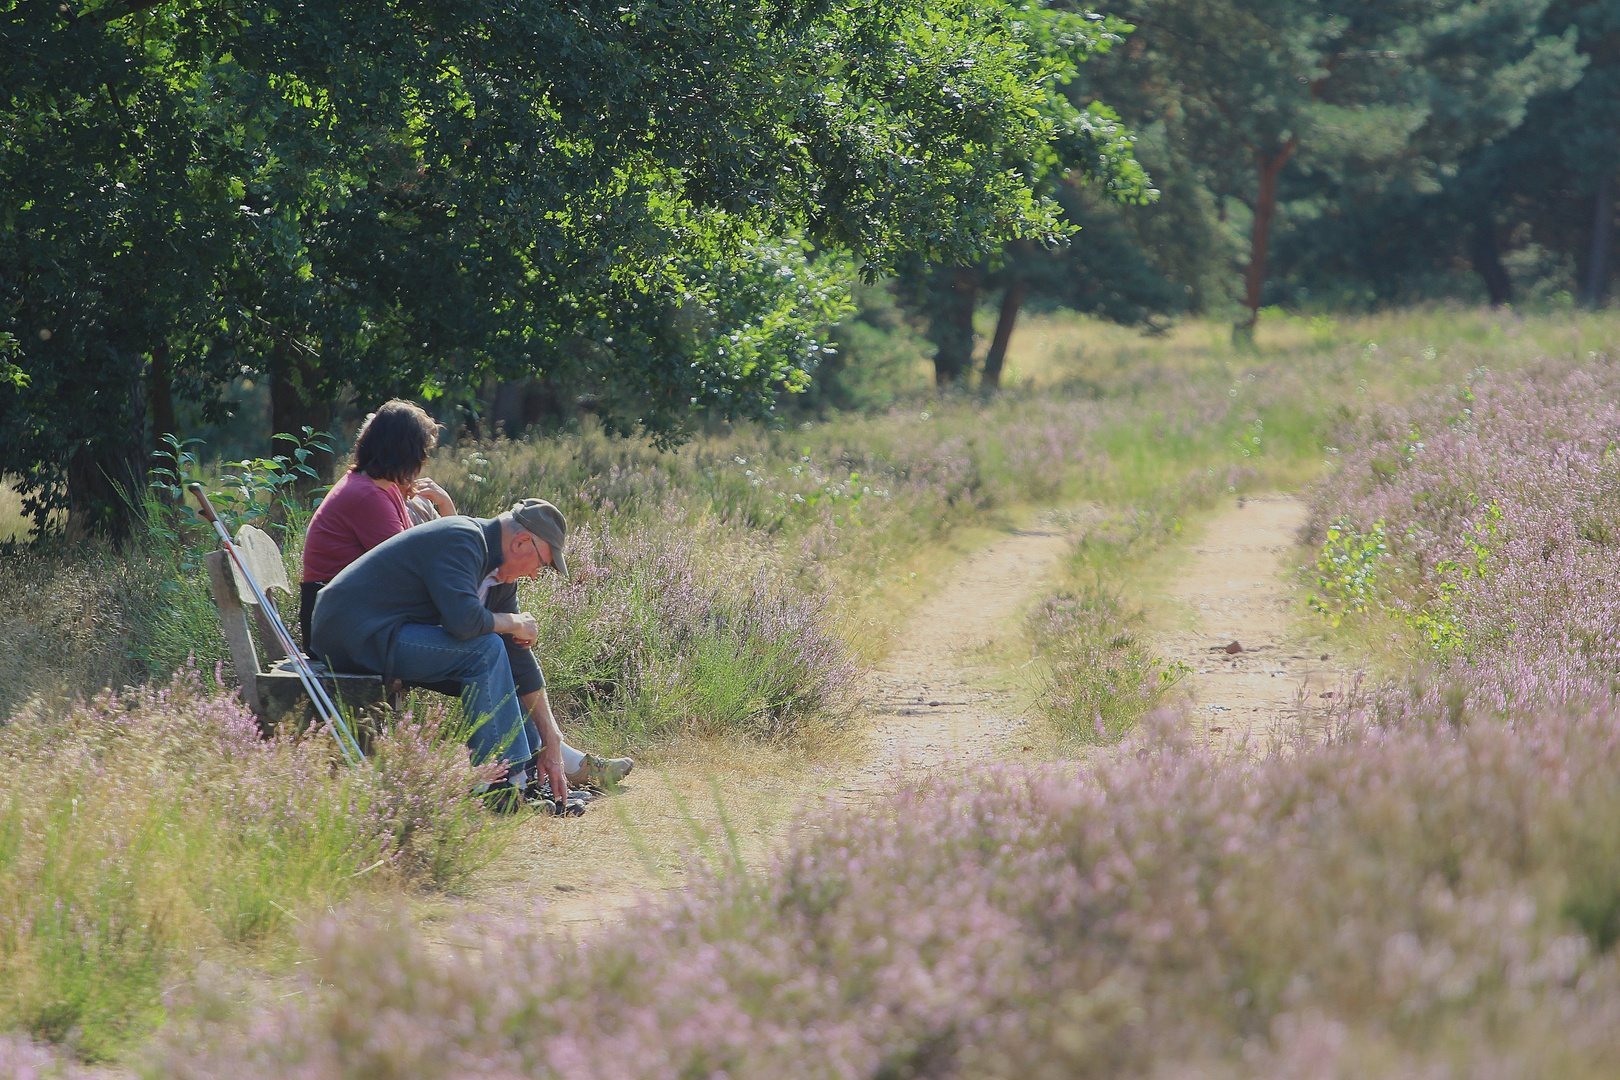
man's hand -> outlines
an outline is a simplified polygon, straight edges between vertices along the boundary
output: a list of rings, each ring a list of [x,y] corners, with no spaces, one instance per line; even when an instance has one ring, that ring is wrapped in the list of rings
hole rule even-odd
[[[568,785],[562,762],[560,734],[554,726],[549,733],[541,733],[545,743],[540,752],[539,759],[540,773],[548,779],[554,800],[565,804],[569,794]]]
[[[494,613],[494,632],[498,634],[509,634],[517,646],[524,648],[532,647],[538,639],[538,624],[534,616],[528,613]]]
[[[533,722],[541,738],[542,746],[539,756],[540,771],[548,779],[554,796],[566,802],[569,789],[562,763],[561,750],[563,742],[559,727],[551,710],[546,691],[544,687],[521,697],[521,704],[526,714]]]
[[[422,496],[432,503],[443,517],[458,514],[452,499],[444,489],[429,477],[417,477],[406,497]]]

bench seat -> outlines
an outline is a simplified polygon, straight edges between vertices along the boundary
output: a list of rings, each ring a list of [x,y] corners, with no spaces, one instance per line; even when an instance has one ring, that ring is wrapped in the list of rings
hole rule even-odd
[[[267,738],[290,723],[301,734],[316,716],[292,660],[288,658],[256,602],[239,587],[228,553],[219,549],[204,557],[211,590],[245,701]],[[354,716],[355,736],[363,751],[369,751],[371,736],[399,695],[377,675],[331,673],[317,662],[313,663],[327,693],[345,714]],[[273,587],[289,591],[283,570],[278,581],[272,576],[280,568],[278,551],[272,560],[263,554],[260,572],[254,575],[267,595]],[[239,533],[239,546],[275,551],[273,541],[263,534],[242,536],[253,528],[245,525]],[[261,644],[265,662],[259,661]]]

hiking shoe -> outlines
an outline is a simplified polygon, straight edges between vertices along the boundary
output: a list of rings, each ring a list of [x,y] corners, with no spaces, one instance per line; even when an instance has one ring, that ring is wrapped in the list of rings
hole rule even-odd
[[[587,799],[572,795],[565,801],[553,799],[548,786],[530,785],[522,789],[515,788],[507,781],[490,784],[481,796],[487,808],[493,813],[505,815],[517,813],[526,808],[537,811],[548,816],[583,816]]]
[[[585,754],[584,759],[576,772],[567,774],[566,778],[570,787],[593,788],[600,790],[610,790],[617,787],[634,768],[634,761],[628,757],[605,759],[592,754]]]
[[[538,812],[547,816],[570,817],[584,816],[586,808],[586,800],[580,797],[571,795],[566,801],[553,799],[538,794],[528,799],[529,805]]]

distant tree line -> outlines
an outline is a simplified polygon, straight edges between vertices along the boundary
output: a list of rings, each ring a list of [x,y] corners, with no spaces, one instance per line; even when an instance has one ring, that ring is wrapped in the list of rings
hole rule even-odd
[[[1620,4],[1600,0],[1119,0],[1102,13],[1025,0],[621,0],[560,5],[551,0],[262,0],[0,0],[0,472],[16,478],[41,525],[65,510],[74,533],[122,531],[155,439],[176,430],[182,410],[223,417],[235,379],[267,383],[274,431],[329,427],[336,405],[398,394],[467,407],[491,431],[591,408],[610,429],[681,439],[699,416],[764,417],[812,377],[859,276],[893,281],[877,321],[902,316],[929,338],[938,383],[997,386],[1016,318],[1027,303],[1058,305],[1149,328],[1188,311],[1230,316],[1243,337],[1269,304],[1366,305],[1454,295],[1509,304],[1528,283],[1553,281],[1592,306],[1607,296],[1620,160]],[[1000,314],[984,362],[976,359],[974,313],[988,305]]]
[[[847,310],[852,266],[877,274],[908,259],[972,265],[1013,240],[1056,246],[1071,230],[1044,179],[1058,169],[1122,197],[1146,197],[1146,181],[1113,114],[1057,92],[1086,56],[1118,37],[1101,18],[992,0],[740,0],[581,0],[259,0],[15,0],[0,6],[0,471],[21,479],[27,506],[42,525],[64,509],[73,533],[123,531],[155,437],[175,429],[177,401],[225,411],[224,389],[244,374],[269,383],[273,429],[326,428],[336,399],[406,394],[433,401],[512,379],[586,399],[610,428],[678,440],[698,415],[767,416],[781,393],[803,387],[830,325]]]
[[[1052,193],[1081,232],[1064,247],[1017,241],[977,263],[915,261],[897,283],[897,295],[929,334],[942,386],[966,377],[972,366],[971,308],[999,303],[1000,317],[980,373],[981,385],[995,386],[1015,317],[1027,298],[1146,327],[1188,310],[1232,315],[1238,337],[1251,335],[1262,308],[1274,304],[1343,307],[1476,295],[1501,306],[1538,278],[1567,287],[1572,303],[1603,304],[1613,275],[1612,243],[1620,166],[1620,4],[1605,0],[1118,0],[1101,8],[1128,26],[1122,44],[1093,55],[1064,90],[1077,107],[1105,99],[1138,138],[1134,150],[1163,196],[1152,203],[1122,204],[1056,177]]]

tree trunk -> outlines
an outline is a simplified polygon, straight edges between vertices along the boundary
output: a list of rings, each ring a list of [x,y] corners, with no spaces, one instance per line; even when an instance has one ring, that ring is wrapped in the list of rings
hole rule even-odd
[[[933,287],[934,294],[930,322],[930,336],[936,346],[935,363],[936,386],[944,390],[962,379],[971,369],[974,338],[973,323],[980,287],[980,273],[978,267],[964,266],[939,271],[940,276],[949,275],[949,284],[946,288]]]
[[[149,371],[149,393],[151,405],[152,431],[155,443],[165,435],[176,435],[177,429],[172,392],[172,371],[169,359],[169,345],[161,342],[154,350]]]
[[[317,433],[327,432],[331,422],[331,407],[317,391],[318,369],[306,354],[294,351],[283,343],[277,345],[270,359],[269,371],[270,375],[271,421],[273,433],[287,433],[303,438],[305,426]],[[313,455],[309,462],[319,473],[322,483],[330,483],[333,475],[333,455],[323,452]],[[302,489],[317,486],[311,483],[297,485]],[[278,442],[277,453],[283,448]]]
[[[1614,225],[1615,207],[1614,174],[1606,173],[1599,180],[1594,202],[1594,214],[1585,298],[1586,306],[1595,309],[1602,305],[1607,288],[1609,269],[1608,265]]]
[[[1497,308],[1506,305],[1511,301],[1511,280],[1501,262],[1495,222],[1488,209],[1479,213],[1473,223],[1470,250],[1470,260],[1474,269],[1480,276],[1487,291],[1490,307]]]
[[[98,439],[79,445],[67,462],[69,509],[65,528],[69,540],[78,541],[98,534],[119,542],[128,539],[138,515],[146,481],[146,400],[141,378],[130,379],[127,404],[121,418]]]
[[[1009,284],[1003,296],[995,332],[985,363],[981,380],[981,388],[987,390],[998,390],[1005,357],[1018,315],[1029,285],[1025,279],[1019,277]]]
[[[515,440],[520,437],[525,426],[524,408],[525,386],[521,381],[499,381],[489,402],[487,416],[489,425],[488,438],[503,437]]]
[[[1297,141],[1292,139],[1274,157],[1267,159],[1264,154],[1256,153],[1258,187],[1251,236],[1251,252],[1245,280],[1245,304],[1249,312],[1245,321],[1234,327],[1234,338],[1242,340],[1252,339],[1258,316],[1266,275],[1270,233],[1275,219],[1278,181],[1282,170],[1297,147]]]

